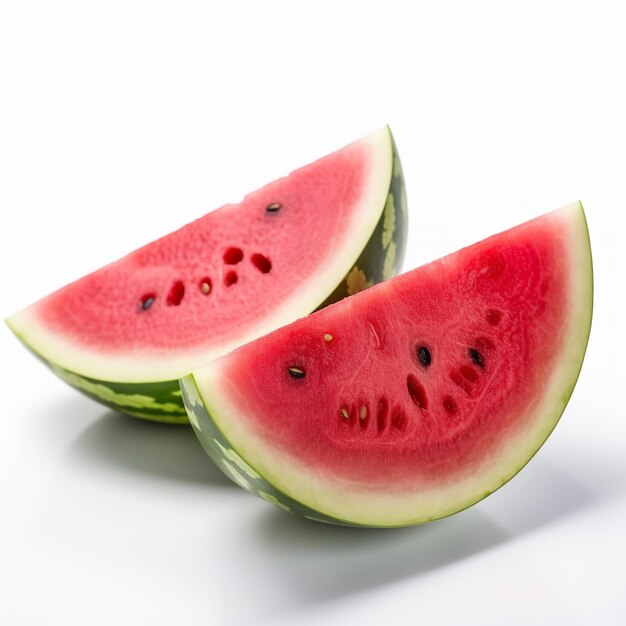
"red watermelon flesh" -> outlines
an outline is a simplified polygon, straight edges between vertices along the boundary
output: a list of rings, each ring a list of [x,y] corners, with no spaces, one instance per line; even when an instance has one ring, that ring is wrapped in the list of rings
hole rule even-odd
[[[576,381],[589,335],[592,295],[589,243],[582,206],[575,204],[495,236],[377,286],[260,339],[196,371],[193,376],[211,419],[239,455],[279,492],[316,512],[344,521],[377,525],[394,525],[423,521],[459,510],[499,487],[523,466],[545,440],[561,414]],[[203,441],[203,418],[192,420]]]
[[[389,130],[385,128],[247,195],[241,203],[223,207],[52,294],[6,321],[31,349],[54,366],[91,379],[89,385],[95,380],[131,383],[172,380],[233,347],[311,312],[329,297],[357,262],[382,217],[394,177],[394,148]],[[405,231],[404,225],[394,233],[397,254],[388,268],[392,272],[401,261]],[[386,255],[379,241],[377,254],[381,268]],[[143,391],[135,389],[123,395],[133,395]]]

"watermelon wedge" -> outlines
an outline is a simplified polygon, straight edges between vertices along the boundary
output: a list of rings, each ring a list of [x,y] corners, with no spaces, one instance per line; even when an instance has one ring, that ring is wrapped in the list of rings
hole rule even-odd
[[[446,516],[472,505],[503,485],[529,461],[553,430],[573,391],[587,346],[592,314],[592,267],[589,238],[582,205],[575,204],[543,216],[388,281],[280,329],[202,367],[180,381],[192,425],[208,454],[240,485],[282,508],[324,522],[382,527],[418,524]]]
[[[178,423],[188,423],[177,379],[205,362],[312,311],[396,274],[401,266],[406,242],[407,212],[402,170],[390,130],[386,127],[246,196],[242,202],[221,208],[42,299],[6,321],[16,335],[62,379],[101,403],[141,418]]]

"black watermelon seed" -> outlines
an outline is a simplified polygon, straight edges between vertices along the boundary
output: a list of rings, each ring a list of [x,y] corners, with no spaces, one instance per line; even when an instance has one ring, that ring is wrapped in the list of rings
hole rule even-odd
[[[145,311],[146,310],[147,310],[151,307],[155,300],[155,296],[149,296],[141,300],[141,309]]]
[[[432,359],[430,352],[426,346],[420,346],[417,351],[417,355],[420,362],[424,367],[428,367],[431,363]]]
[[[278,211],[279,211],[282,206],[283,205],[279,202],[275,202],[268,205],[267,204],[266,211],[269,213],[274,213]]]
[[[297,379],[302,379],[305,377],[305,373],[304,369],[294,366],[292,366],[288,368],[288,372],[291,377]]]
[[[471,359],[473,363],[482,368],[484,367],[484,359],[481,353],[476,350],[477,349],[471,348],[468,351],[470,358]]]

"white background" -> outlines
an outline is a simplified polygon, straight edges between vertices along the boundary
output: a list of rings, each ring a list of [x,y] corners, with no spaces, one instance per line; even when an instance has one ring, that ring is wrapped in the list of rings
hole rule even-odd
[[[626,450],[624,294],[626,142],[626,5],[616,2],[391,2],[264,2],[1,2],[0,9],[0,314],[3,318],[50,291],[172,229],[388,122],[396,135],[407,179],[410,213],[409,268],[578,198],[586,207],[592,239],[596,282],[594,324],[587,359],[576,391],[555,434],[526,469],[505,488],[466,512],[427,526],[391,531],[333,528],[293,518],[233,486],[210,464],[189,430],[142,423],[110,412],[66,387],[31,357],[5,329],[0,328],[1,410],[0,459],[0,624],[345,624],[616,625],[626,623]]]

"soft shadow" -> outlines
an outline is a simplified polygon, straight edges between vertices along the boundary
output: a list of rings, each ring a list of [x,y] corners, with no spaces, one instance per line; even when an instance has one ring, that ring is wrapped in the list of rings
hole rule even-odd
[[[267,571],[290,591],[284,595],[293,603],[290,609],[327,602],[389,584],[400,579],[415,578],[495,548],[586,507],[595,499],[595,494],[578,483],[561,470],[543,463],[536,463],[523,479],[513,482],[481,503],[456,515],[418,527],[395,529],[365,529],[338,527],[317,523],[269,509],[258,527],[259,539]]]
[[[268,559],[276,576],[291,589],[294,605],[316,604],[386,585],[400,579],[418,576],[486,550],[507,539],[507,532],[478,510],[474,510],[465,514],[415,528],[385,529],[360,529],[329,526],[272,512],[266,516],[260,528],[268,547]]]
[[[77,432],[81,431],[101,415],[103,410],[103,406],[86,398],[80,393],[69,393],[45,403],[45,411],[38,412],[34,417],[38,422],[42,435],[48,440],[62,440],[67,437],[75,438]]]
[[[158,478],[195,484],[235,486],[207,456],[195,435],[191,427],[162,424],[140,420],[112,411],[108,411],[84,430],[75,441],[70,450],[70,455],[82,462],[98,463],[124,471],[148,475]]]

